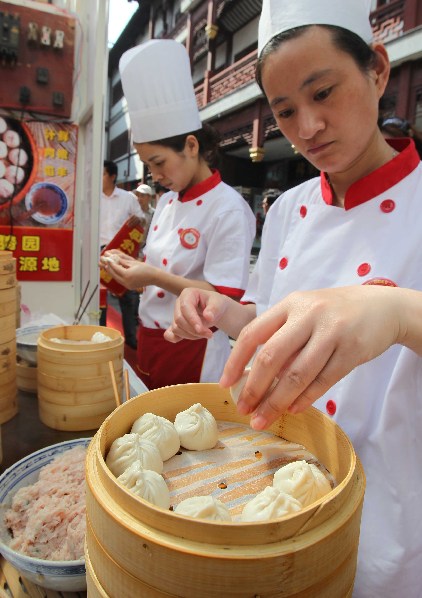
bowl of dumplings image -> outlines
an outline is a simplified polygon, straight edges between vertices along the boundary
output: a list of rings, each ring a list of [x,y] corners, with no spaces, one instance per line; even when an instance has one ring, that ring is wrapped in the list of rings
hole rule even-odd
[[[352,594],[356,564],[361,513],[365,488],[364,472],[348,437],[333,420],[313,407],[298,415],[285,414],[267,430],[259,432],[251,429],[249,417],[238,414],[230,392],[216,384],[201,383],[172,386],[146,392],[123,403],[106,418],[88,449],[86,464],[87,496],[87,527],[86,552],[97,582],[105,594],[131,597],[136,595],[221,597],[268,596],[287,596],[322,596],[343,598]]]
[[[33,185],[25,198],[25,204],[26,208],[31,215],[32,219],[41,224],[48,225],[56,224],[62,220],[68,209],[69,202],[66,194],[61,187],[53,183],[41,182]]]
[[[35,179],[36,175],[38,162],[36,146],[32,135],[26,123],[0,113],[0,214],[6,215],[10,202],[17,203],[23,200]]]

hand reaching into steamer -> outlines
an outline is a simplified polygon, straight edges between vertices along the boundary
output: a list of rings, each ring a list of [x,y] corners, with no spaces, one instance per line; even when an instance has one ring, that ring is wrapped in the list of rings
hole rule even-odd
[[[359,365],[375,358],[397,342],[422,355],[422,294],[414,290],[366,285],[292,293],[258,317],[254,317],[254,306],[239,304],[224,296],[195,289],[188,289],[181,294],[176,305],[173,325],[164,333],[168,341],[175,342],[183,338],[210,338],[212,325],[221,328],[237,340],[225,367],[220,383],[225,388],[231,387],[239,380],[251,358],[255,355],[249,376],[239,396],[238,409],[241,414],[251,414],[251,426],[255,429],[265,429],[285,412],[298,413],[307,408],[333,385]],[[279,382],[268,392],[277,376]]]

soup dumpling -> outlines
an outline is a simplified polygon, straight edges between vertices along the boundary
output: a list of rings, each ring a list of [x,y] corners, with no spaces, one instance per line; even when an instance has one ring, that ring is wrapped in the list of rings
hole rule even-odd
[[[328,480],[316,465],[307,463],[304,459],[287,464],[276,471],[274,475],[273,482],[274,487],[289,494],[301,502],[302,506],[306,507],[331,491],[331,486]]]
[[[216,444],[218,440],[218,429],[216,420],[210,412],[199,403],[196,403],[186,410],[179,413],[176,416],[174,424],[180,438],[180,442],[183,447],[190,450],[205,450],[213,448]]]
[[[170,507],[170,497],[169,490],[165,481],[161,475],[154,471],[143,469],[139,462],[134,463],[121,475],[117,478],[119,482],[136,495],[157,506],[167,509]]]
[[[229,511],[225,504],[211,496],[194,496],[186,499],[180,502],[175,508],[175,512],[179,514],[196,518],[208,519],[215,521],[231,521],[231,516]]]
[[[158,447],[163,461],[168,460],[178,452],[180,448],[180,441],[179,436],[172,422],[165,418],[151,413],[146,413],[136,420],[132,426],[131,432],[136,433],[142,437],[151,441]]]
[[[163,461],[158,448],[154,443],[147,439],[143,438],[136,434],[130,433],[118,438],[113,442],[107,455],[106,464],[115,476],[117,477],[124,473],[133,463],[138,462],[142,468],[154,471],[160,475],[163,470]]]
[[[241,521],[245,522],[262,521],[279,518],[302,509],[301,503],[290,495],[272,486],[267,486],[263,491],[258,494],[244,506],[241,516]]]

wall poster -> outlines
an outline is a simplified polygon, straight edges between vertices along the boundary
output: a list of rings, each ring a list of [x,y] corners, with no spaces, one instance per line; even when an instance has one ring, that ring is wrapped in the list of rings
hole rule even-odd
[[[77,144],[77,126],[69,123],[12,118],[8,113],[0,111],[0,250],[11,250],[17,260],[17,279],[24,281],[72,281],[72,265]]]

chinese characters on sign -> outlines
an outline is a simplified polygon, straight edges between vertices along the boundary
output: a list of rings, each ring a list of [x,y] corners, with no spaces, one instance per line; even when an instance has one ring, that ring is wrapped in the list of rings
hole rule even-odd
[[[15,164],[14,177],[11,181],[9,196],[0,199],[0,250],[12,250],[17,260],[17,280],[36,281],[72,281],[73,230],[74,224],[75,178],[77,142],[77,126],[65,123],[31,121],[23,122],[4,116],[10,135],[11,142],[15,147],[7,147],[9,161]]]

